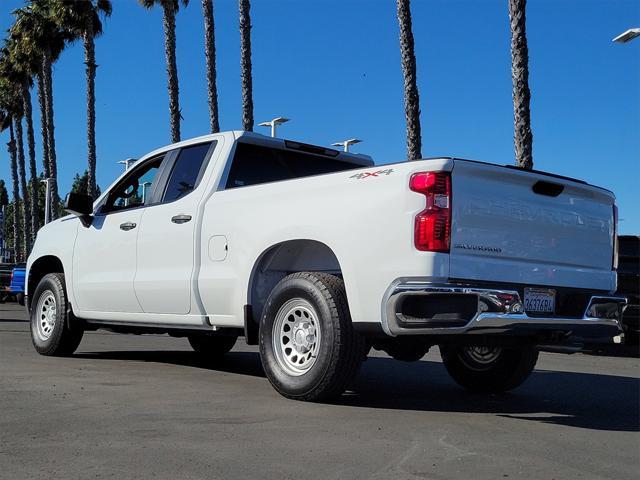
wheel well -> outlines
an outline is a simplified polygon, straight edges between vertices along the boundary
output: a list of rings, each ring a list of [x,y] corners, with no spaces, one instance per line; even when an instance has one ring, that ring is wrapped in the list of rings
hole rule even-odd
[[[30,267],[27,287],[27,291],[30,297],[32,296],[38,284],[43,277],[49,273],[64,273],[63,265],[60,259],[54,256],[45,256],[38,258]]]
[[[336,255],[326,244],[312,240],[301,239],[282,242],[271,247],[260,256],[254,266],[250,280],[248,295],[248,302],[251,307],[251,316],[254,322],[258,323],[268,296],[277,283],[283,278],[291,273],[303,271],[320,271],[342,276],[342,270]]]

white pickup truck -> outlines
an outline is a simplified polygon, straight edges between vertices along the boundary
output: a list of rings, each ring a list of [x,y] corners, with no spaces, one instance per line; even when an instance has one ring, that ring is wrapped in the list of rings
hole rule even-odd
[[[343,393],[372,346],[404,361],[418,361],[434,344],[439,346],[446,369],[459,384],[471,390],[502,391],[519,386],[533,370],[540,344],[568,348],[585,341],[610,340],[621,332],[619,322],[626,300],[610,294],[616,290],[616,209],[612,192],[580,181],[545,173],[452,158],[439,158],[375,166],[370,157],[251,133],[234,131],[200,137],[161,148],[141,158],[94,202],[84,195],[69,194],[64,208],[72,214],[44,226],[39,233],[27,265],[27,294],[33,345],[43,355],[70,355],[77,349],[84,331],[101,328],[124,333],[166,333],[187,338],[196,352],[211,359],[230,351],[239,336],[260,347],[260,357],[268,379],[279,393],[299,400],[326,400]]]

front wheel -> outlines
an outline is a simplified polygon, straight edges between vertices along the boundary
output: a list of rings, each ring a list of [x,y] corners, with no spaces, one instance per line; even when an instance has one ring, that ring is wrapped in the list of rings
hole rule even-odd
[[[440,350],[443,362],[448,372],[457,383],[468,390],[493,393],[508,391],[522,384],[532,372],[538,359],[538,351],[533,347],[505,348],[485,346],[461,346],[441,345]]]
[[[343,281],[336,276],[317,272],[299,272],[287,276],[275,286],[266,303],[260,325],[260,352],[262,364],[269,381],[278,392],[288,398],[307,401],[326,401],[339,396],[354,378],[363,359],[365,348],[365,341],[353,330]]]
[[[70,310],[66,294],[64,274],[60,273],[51,273],[44,276],[35,290],[31,307],[30,325],[32,342],[37,352],[43,355],[52,356],[67,356],[72,354],[77,348],[82,338],[84,331],[82,324],[73,314]]]

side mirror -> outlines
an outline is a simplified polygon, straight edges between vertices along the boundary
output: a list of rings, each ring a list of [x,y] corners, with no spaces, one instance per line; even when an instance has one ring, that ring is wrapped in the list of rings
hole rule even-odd
[[[64,206],[64,210],[79,217],[83,225],[86,227],[90,226],[92,222],[93,204],[93,198],[89,195],[74,193],[68,193],[65,199]]]

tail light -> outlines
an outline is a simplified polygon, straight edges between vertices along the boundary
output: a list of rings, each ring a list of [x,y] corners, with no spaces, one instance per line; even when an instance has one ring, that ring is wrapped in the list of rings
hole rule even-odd
[[[618,238],[617,234],[618,214],[618,208],[614,203],[613,208],[613,247],[612,268],[615,272],[618,267]]]
[[[451,178],[449,172],[422,172],[411,175],[410,183],[410,190],[426,195],[426,208],[416,216],[414,230],[414,242],[417,249],[422,251],[443,252],[449,252],[450,248],[451,214]]]

